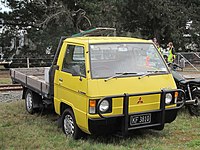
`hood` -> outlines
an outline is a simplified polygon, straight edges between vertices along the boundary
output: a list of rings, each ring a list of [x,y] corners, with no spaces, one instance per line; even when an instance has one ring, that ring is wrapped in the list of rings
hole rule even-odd
[[[164,74],[160,75],[152,75],[143,77],[139,79],[139,76],[133,77],[114,78],[107,81],[106,81],[103,79],[97,79],[89,80],[88,83],[88,96],[91,97],[100,97],[116,95],[120,95],[125,93],[130,94],[140,93],[151,92],[157,92],[162,90],[163,89],[176,89],[176,85],[173,78],[171,74]]]

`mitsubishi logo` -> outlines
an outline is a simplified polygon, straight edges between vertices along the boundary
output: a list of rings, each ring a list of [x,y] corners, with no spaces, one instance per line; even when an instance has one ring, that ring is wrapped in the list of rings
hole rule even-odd
[[[141,97],[139,97],[137,104],[139,104],[143,103],[143,101]]]

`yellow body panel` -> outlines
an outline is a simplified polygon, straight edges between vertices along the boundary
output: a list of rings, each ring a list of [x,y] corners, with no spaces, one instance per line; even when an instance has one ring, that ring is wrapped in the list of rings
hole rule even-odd
[[[65,40],[61,49],[57,64],[59,66],[59,70],[56,70],[55,74],[54,85],[54,102],[55,110],[57,114],[61,114],[61,103],[66,104],[71,107],[75,115],[76,121],[78,126],[85,132],[89,133],[88,126],[88,118],[98,118],[98,115],[92,115],[88,113],[89,106],[89,99],[98,99],[106,96],[119,95],[126,93],[130,94],[160,91],[164,88],[167,89],[176,89],[175,83],[171,74],[157,75],[147,76],[140,79],[139,80],[138,76],[132,77],[114,78],[107,81],[103,79],[91,79],[89,57],[88,50],[89,52],[88,45],[91,43],[105,43],[128,42],[134,42],[151,43],[150,41],[138,39],[121,37],[80,37],[76,38],[69,38]],[[86,77],[74,76],[61,70],[63,61],[65,55],[67,44],[71,44],[83,46],[85,50],[85,57]],[[130,98],[129,107],[129,113],[135,113],[156,110],[158,110],[160,106],[160,94],[155,95],[139,96]],[[122,98],[114,98],[112,112],[106,115],[118,115],[122,114],[123,101]],[[142,103],[137,101],[142,100]],[[59,80],[62,79],[62,82]]]
[[[67,43],[65,42],[62,47],[58,60],[59,70],[57,70],[55,74],[54,85],[54,104],[56,113],[59,114],[61,113],[60,107],[62,102],[63,103],[66,104],[72,108],[76,119],[76,121],[79,127],[83,130],[88,126],[87,119],[87,113],[88,99],[86,95],[87,91],[87,79],[82,77],[80,81],[80,76],[72,76],[71,74],[61,71],[63,61],[67,45]],[[73,44],[77,45],[77,43],[71,43],[69,44]],[[78,46],[84,46],[85,49],[85,47],[86,46],[78,44],[80,45]],[[59,81],[59,79],[62,79],[62,82]],[[87,128],[86,131],[84,132],[87,132]]]
[[[69,38],[65,40],[65,42],[69,42],[74,43],[74,42],[81,43],[93,44],[94,43],[112,43],[123,42],[121,43],[126,42],[126,43],[129,42],[145,43],[152,43],[152,41],[150,40],[145,40],[136,38],[120,37],[77,37],[75,38]]]
[[[137,77],[117,78],[112,79],[106,82],[102,79],[103,80],[89,80],[88,83],[88,93],[89,97],[100,97],[116,95],[123,95],[124,93],[131,94],[160,91],[163,89],[176,89],[176,87],[175,83],[171,74],[167,74],[165,75],[161,75],[147,76],[141,79]],[[129,113],[136,113],[157,110],[160,108],[160,94],[153,94],[155,95],[137,96],[130,97],[129,104]],[[113,108],[112,113],[109,114],[112,115],[118,115],[122,114],[123,110],[122,111],[123,105],[123,98],[113,98]],[[138,102],[141,96],[142,103],[138,103]],[[89,116],[93,118],[98,117],[98,115],[97,115],[95,116]],[[176,105],[172,105],[167,108],[173,107]]]

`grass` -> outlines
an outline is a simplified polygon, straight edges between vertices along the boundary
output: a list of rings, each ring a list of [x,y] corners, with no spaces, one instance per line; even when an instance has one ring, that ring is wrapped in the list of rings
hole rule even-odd
[[[11,84],[12,82],[10,78],[0,78],[0,84]]]
[[[46,113],[42,115],[37,114],[31,115],[26,112],[24,106],[24,100],[20,100],[15,102],[7,103],[0,103],[0,150],[9,149],[15,149],[19,150],[24,149],[59,149],[67,149],[71,150],[75,149],[82,150],[97,150],[101,149],[108,150],[149,149],[156,150],[165,149],[163,150],[174,149],[187,149],[195,150],[200,149],[200,118],[190,116],[187,111],[183,109],[179,114],[177,118],[174,122],[170,124],[166,124],[164,131],[142,130],[137,131],[132,135],[125,138],[120,138],[113,136],[99,136],[101,137],[93,136],[88,136],[88,138],[76,141],[68,137],[65,137],[60,128],[58,128],[57,121],[57,115],[50,113]]]
[[[12,82],[12,81],[9,74],[3,74],[5,73],[2,74],[0,70],[0,84],[11,84]],[[4,69],[4,67],[0,65],[0,69]]]

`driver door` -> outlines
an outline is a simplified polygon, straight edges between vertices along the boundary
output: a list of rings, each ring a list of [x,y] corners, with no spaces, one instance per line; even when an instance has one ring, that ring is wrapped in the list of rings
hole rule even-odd
[[[84,117],[86,120],[86,114],[87,110],[86,106],[87,102],[86,92],[87,94],[87,84],[85,66],[85,49],[83,45],[72,44],[67,43],[65,52],[62,64],[57,72],[57,74],[54,82],[58,84],[57,91],[57,99],[66,104],[72,107],[73,110],[77,120],[77,124],[82,124],[83,126],[84,121]],[[78,119],[79,117],[83,119]]]

